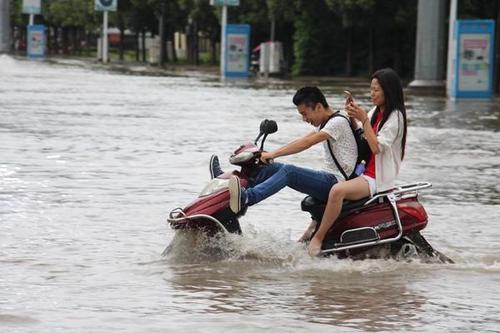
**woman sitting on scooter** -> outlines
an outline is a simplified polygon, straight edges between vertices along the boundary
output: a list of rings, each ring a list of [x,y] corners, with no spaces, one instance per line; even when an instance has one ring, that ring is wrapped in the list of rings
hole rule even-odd
[[[330,191],[328,202],[319,229],[310,241],[308,248],[309,255],[314,256],[319,255],[324,237],[339,215],[341,211],[344,199],[355,201],[392,188],[399,171],[401,162],[404,156],[407,130],[407,120],[401,81],[398,75],[394,70],[388,68],[376,71],[372,77],[370,88],[370,96],[375,107],[367,113],[351,99],[346,106],[346,110],[350,116],[360,122],[372,154],[366,165],[366,170],[361,176],[353,179],[335,184]]]

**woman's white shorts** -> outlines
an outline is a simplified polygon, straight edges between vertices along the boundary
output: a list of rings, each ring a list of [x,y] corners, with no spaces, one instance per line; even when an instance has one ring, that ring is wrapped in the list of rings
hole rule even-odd
[[[373,197],[374,194],[377,193],[376,184],[376,180],[373,178],[366,175],[362,175],[362,176],[367,182],[369,186],[370,196],[371,197]]]

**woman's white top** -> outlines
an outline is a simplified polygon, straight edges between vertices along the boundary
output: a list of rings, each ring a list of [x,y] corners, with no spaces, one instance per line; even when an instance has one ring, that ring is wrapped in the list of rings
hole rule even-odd
[[[395,181],[399,173],[400,167],[402,160],[401,148],[404,131],[404,123],[403,114],[398,110],[391,113],[384,125],[380,128],[377,134],[379,153],[375,155],[376,191],[380,192],[388,190],[395,186]],[[374,107],[368,114],[370,120],[377,107]]]

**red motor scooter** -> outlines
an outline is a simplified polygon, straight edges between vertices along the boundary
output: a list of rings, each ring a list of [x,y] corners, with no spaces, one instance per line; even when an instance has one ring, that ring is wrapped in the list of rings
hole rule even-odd
[[[407,258],[417,256],[421,258],[451,263],[453,261],[434,249],[419,232],[428,224],[428,215],[418,199],[418,191],[432,187],[430,183],[423,182],[404,185],[355,202],[345,202],[340,216],[328,232],[323,243],[321,254],[326,255],[334,254],[340,258],[392,257]],[[275,121],[265,119],[260,125],[260,132],[254,142],[240,146],[230,157],[230,163],[241,167],[240,171],[227,172],[211,180],[195,200],[184,208],[177,208],[171,211],[167,220],[174,230],[199,229],[211,236],[221,233],[242,233],[238,218],[246,214],[246,208],[236,214],[230,209],[228,183],[232,174],[239,176],[242,187],[251,187],[258,172],[266,166],[260,159],[267,136],[277,131],[277,125]],[[309,196],[300,203],[302,210],[309,213],[316,224],[316,232],[322,218],[326,204]],[[261,143],[259,148],[258,143],[261,138]]]

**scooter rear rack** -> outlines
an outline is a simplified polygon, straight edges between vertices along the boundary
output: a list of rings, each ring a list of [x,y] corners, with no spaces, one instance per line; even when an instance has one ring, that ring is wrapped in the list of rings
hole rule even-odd
[[[388,191],[382,192],[375,195],[362,206],[366,206],[376,201],[382,202],[387,199],[391,207],[398,232],[396,236],[391,238],[381,239],[375,229],[366,227],[347,230],[341,235],[341,240],[344,238],[348,238],[349,233],[364,232],[367,236],[366,241],[355,241],[347,243],[337,243],[331,248],[320,251],[320,254],[327,254],[366,247],[384,244],[397,241],[403,236],[403,229],[397,207],[397,201],[405,198],[417,196],[419,190],[430,188],[432,184],[428,182],[420,182],[418,183],[406,184],[394,188]]]

